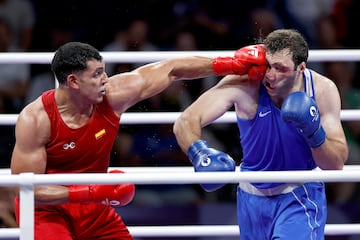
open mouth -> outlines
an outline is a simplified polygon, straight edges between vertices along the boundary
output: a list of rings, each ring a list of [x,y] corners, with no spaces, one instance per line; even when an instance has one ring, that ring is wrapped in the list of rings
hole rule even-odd
[[[265,82],[264,84],[266,88],[273,90],[274,89],[270,84],[269,82]]]
[[[100,95],[102,95],[102,96],[106,94],[106,90],[104,89],[100,91]]]

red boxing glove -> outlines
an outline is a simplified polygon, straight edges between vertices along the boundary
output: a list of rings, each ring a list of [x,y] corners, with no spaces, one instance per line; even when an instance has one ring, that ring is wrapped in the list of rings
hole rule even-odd
[[[116,185],[76,185],[68,187],[69,195],[69,203],[86,203],[90,202],[101,203],[106,205],[119,206],[124,206],[131,202],[134,196],[135,192],[135,188],[134,184],[120,184]],[[108,173],[125,173],[119,170],[113,170]]]
[[[249,78],[252,80],[260,80],[264,77],[266,70],[266,60],[265,47],[262,45],[251,45],[242,48],[236,51],[234,57],[220,57],[214,58],[213,63],[213,67],[215,74],[219,76],[223,76],[229,74],[236,74],[240,75],[249,74]]]
[[[258,66],[253,65],[249,68],[248,72],[248,76],[250,80],[259,81],[263,79],[265,75],[267,68],[267,66],[266,65],[262,65]]]

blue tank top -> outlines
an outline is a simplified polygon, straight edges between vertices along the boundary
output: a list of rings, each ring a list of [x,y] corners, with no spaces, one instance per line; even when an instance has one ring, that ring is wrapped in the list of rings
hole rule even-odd
[[[237,122],[240,132],[240,141],[243,152],[243,157],[241,165],[241,171],[275,171],[298,170],[310,170],[316,168],[316,164],[312,156],[311,150],[307,143],[294,126],[283,121],[280,114],[280,109],[273,103],[264,86],[261,84],[259,100],[256,116],[252,120],[237,118]],[[305,92],[315,100],[313,82],[312,76],[310,71],[306,68],[304,75]],[[282,184],[280,183],[253,183],[257,188],[270,188]]]

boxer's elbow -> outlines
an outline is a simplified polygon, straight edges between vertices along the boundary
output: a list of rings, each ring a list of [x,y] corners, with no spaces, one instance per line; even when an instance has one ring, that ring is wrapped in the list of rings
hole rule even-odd
[[[339,144],[329,146],[323,150],[323,154],[320,154],[320,155],[317,162],[319,167],[324,170],[342,170],[348,158],[348,148],[346,143],[337,143]]]
[[[334,148],[334,163],[335,163],[333,167],[334,170],[342,170],[348,158],[349,153],[348,146],[346,142],[340,142],[336,145],[338,146]]]
[[[348,159],[349,155],[349,151],[347,143],[344,143],[341,150],[340,149],[339,159],[340,157],[339,162],[339,167],[341,167],[341,170],[344,166],[344,165]]]
[[[189,123],[186,117],[183,112],[176,120],[173,126],[173,132],[176,138],[180,145],[181,145],[182,139],[183,139],[185,134],[186,134],[187,128],[188,127],[186,127]]]
[[[187,150],[190,144],[195,140],[199,139],[201,134],[201,129],[196,122],[196,119],[187,112],[185,110],[179,117],[175,122],[173,127],[173,131],[178,142],[178,143],[184,152],[187,152]]]

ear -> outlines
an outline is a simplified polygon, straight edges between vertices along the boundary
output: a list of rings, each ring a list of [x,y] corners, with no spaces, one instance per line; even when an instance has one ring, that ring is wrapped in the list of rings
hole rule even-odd
[[[74,74],[69,74],[67,78],[67,83],[70,88],[79,89],[79,81],[78,77]]]
[[[298,67],[301,72],[303,72],[306,68],[306,64],[307,63],[303,62],[299,64]]]

